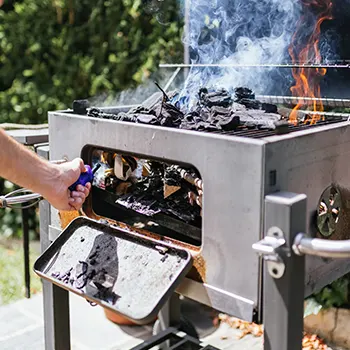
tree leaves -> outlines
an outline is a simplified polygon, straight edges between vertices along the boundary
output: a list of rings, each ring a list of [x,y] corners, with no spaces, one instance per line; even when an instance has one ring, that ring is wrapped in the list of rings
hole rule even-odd
[[[125,89],[136,86],[157,69],[159,62],[177,61],[182,59],[181,26],[178,9],[175,2],[167,6],[166,19],[169,24],[163,25],[157,21],[156,12],[146,10],[143,1],[114,1],[98,0],[94,2],[83,0],[74,2],[70,0],[19,0],[12,1],[0,8],[0,122],[39,123],[46,121],[48,111],[70,107],[74,99],[103,95],[112,96]]]

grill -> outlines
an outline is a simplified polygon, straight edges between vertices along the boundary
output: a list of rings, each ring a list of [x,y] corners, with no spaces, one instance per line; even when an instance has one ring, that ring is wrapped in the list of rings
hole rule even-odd
[[[317,233],[314,219],[319,199],[324,189],[333,183],[347,186],[349,175],[347,164],[347,145],[350,140],[349,122],[342,117],[310,126],[288,127],[292,132],[278,136],[272,131],[240,131],[229,134],[196,132],[92,118],[75,114],[71,111],[49,113],[51,158],[56,159],[71,158],[81,155],[87,163],[92,163],[91,155],[94,149],[111,150],[148,159],[166,160],[172,163],[193,165],[200,172],[205,186],[201,229],[190,227],[185,223],[178,230],[181,234],[168,242],[188,249],[193,252],[195,279],[186,276],[178,290],[184,295],[246,320],[261,319],[262,278],[260,262],[250,247],[262,238],[265,212],[264,197],[277,191],[285,191],[306,194],[308,198],[307,211],[307,225],[309,234],[314,237]],[[308,258],[305,283],[305,295],[308,295],[344,274],[350,267],[349,263],[336,261],[325,261],[315,258]],[[98,189],[94,189],[91,199],[83,210],[90,218],[97,218],[95,200],[98,204],[98,217],[110,218],[110,213],[102,202],[115,201],[107,196],[103,197]],[[113,219],[129,224],[127,211]],[[58,216],[54,212],[52,227],[60,228]],[[159,237],[168,237],[166,229],[179,223],[174,219]],[[196,242],[186,239],[185,235],[198,237]]]
[[[104,152],[176,165],[181,169],[196,169],[203,184],[200,221],[190,222],[164,212],[148,215],[121,205],[115,194],[95,186],[83,209],[84,216],[94,224],[100,219],[101,231],[111,228],[130,236],[137,241],[141,238],[152,241],[159,250],[173,248],[190,254],[190,260],[183,256],[183,265],[172,283],[157,288],[151,293],[160,296],[159,302],[152,305],[152,310],[142,319],[117,307],[116,310],[141,323],[153,318],[174,291],[213,308],[248,321],[265,322],[266,333],[268,320],[273,324],[276,317],[285,318],[286,314],[272,315],[267,311],[269,303],[265,296],[280,295],[279,288],[273,289],[279,282],[287,289],[297,289],[301,300],[350,271],[350,262],[331,258],[333,254],[319,253],[323,257],[307,256],[305,270],[301,263],[287,263],[280,248],[287,243],[292,247],[294,236],[302,231],[310,238],[326,239],[330,242],[350,238],[347,228],[346,199],[337,208],[340,220],[328,216],[324,222],[320,220],[320,203],[328,203],[324,193],[338,191],[340,198],[347,198],[350,174],[347,164],[350,139],[349,114],[330,111],[323,113],[325,118],[314,125],[303,124],[295,125],[285,124],[272,130],[263,130],[242,128],[229,132],[200,132],[90,117],[74,109],[49,113],[50,143],[50,158],[55,159],[71,159],[80,155],[87,164],[93,165],[100,161],[95,152]],[[85,221],[74,221],[55,242],[36,264],[35,268],[40,275],[63,288],[76,292],[74,288],[57,280],[47,264],[56,256],[77,234],[79,228],[90,224]],[[50,239],[54,240],[61,232],[65,215],[51,208]],[[258,96],[262,102],[285,102],[286,106],[295,103],[292,98],[277,96]],[[92,298],[86,290],[79,294],[104,306],[114,308],[101,296]],[[146,274],[142,279],[146,286],[160,279],[161,274]],[[103,109],[108,114],[127,110],[134,106],[116,106]],[[329,100],[329,106],[349,105],[347,100]],[[312,252],[312,245],[304,249],[296,245],[297,254]],[[256,252],[269,262],[266,271],[261,259]],[[290,299],[289,312],[297,305]],[[70,267],[62,262],[67,259],[61,256],[63,270]],[[80,249],[75,245],[71,245],[70,252]],[[265,241],[270,236],[278,242]],[[302,314],[297,312],[292,316],[296,319]],[[298,278],[289,270],[298,271]],[[163,264],[164,271],[171,265]],[[119,260],[124,252],[118,252]],[[337,250],[331,243],[330,249]],[[271,236],[271,229],[277,231]],[[287,327],[293,321],[286,321]],[[146,263],[152,265],[152,259]],[[164,333],[171,335],[170,330]],[[142,226],[134,225],[141,222]]]
[[[36,269],[43,277],[60,286],[120,312],[141,323],[154,317],[175,290],[180,294],[218,310],[248,321],[265,322],[265,349],[298,349],[302,330],[302,311],[303,299],[350,271],[350,262],[331,258],[336,257],[348,257],[348,243],[343,241],[350,238],[348,214],[350,169],[348,163],[350,140],[349,114],[338,112],[331,108],[350,107],[350,100],[279,96],[255,96],[261,102],[281,104],[287,109],[299,103],[308,104],[322,102],[327,110],[323,112],[298,111],[304,116],[315,113],[325,118],[313,125],[304,124],[294,125],[283,123],[272,130],[242,127],[229,132],[220,130],[203,132],[91,117],[76,104],[72,110],[49,112],[50,144],[50,159],[82,157],[87,164],[94,165],[97,153],[101,152],[174,165],[184,170],[195,169],[203,183],[203,197],[200,201],[200,220],[183,220],[179,216],[161,212],[152,215],[121,205],[116,195],[95,186],[83,209],[85,220],[80,218],[67,228],[36,265]],[[152,295],[160,296],[144,318],[135,316],[131,310],[109,304],[105,298],[93,296],[86,290],[78,292],[47,273],[48,263],[56,256],[58,265],[67,261],[59,255],[63,246],[71,252],[79,249],[77,243],[69,243],[72,238],[80,236],[80,227],[96,225],[99,219],[100,232],[116,230],[121,246],[124,234],[129,243],[150,246],[161,254],[168,251],[183,258],[171,283],[163,284],[157,289],[154,285],[163,275],[144,270],[144,276],[137,277],[147,291],[147,282],[152,288]],[[304,63],[271,65],[161,65],[161,68],[176,68],[164,90],[168,91],[182,69],[212,67],[265,68],[349,69],[348,62],[327,64]],[[51,209],[50,238],[55,239],[61,232],[64,214]],[[116,106],[101,109],[106,113],[125,112],[134,106]],[[141,254],[137,247],[118,252],[118,257]],[[169,261],[161,269],[164,274],[175,267]],[[146,262],[156,268],[162,264],[151,259]],[[137,271],[136,261],[129,272]],[[278,309],[272,314],[271,305]]]

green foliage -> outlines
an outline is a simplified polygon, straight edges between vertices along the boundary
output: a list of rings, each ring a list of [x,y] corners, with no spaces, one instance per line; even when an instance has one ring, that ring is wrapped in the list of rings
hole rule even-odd
[[[111,95],[140,83],[152,73],[160,62],[181,59],[182,53],[180,16],[175,1],[168,5],[162,16],[162,20],[166,25],[159,24],[155,13],[150,13],[140,0],[98,0],[93,2],[88,0],[19,0],[5,2],[6,6],[0,7],[0,99],[1,121],[14,122],[44,122],[47,117],[47,111],[70,107],[73,100],[102,94]]]
[[[349,274],[335,281],[331,284],[325,287],[318,293],[314,295],[315,300],[319,303],[325,308],[336,307],[349,308]]]
[[[0,279],[0,306],[6,304],[13,302],[24,297],[23,268],[23,253],[22,242],[14,240],[9,241],[0,241],[0,272],[1,270]],[[41,279],[35,274],[33,269],[30,269],[31,283],[31,293],[35,294],[41,291]],[[39,255],[40,251],[40,245],[31,243],[30,261],[31,267]]]
[[[78,0],[5,0],[0,12],[0,122],[23,123],[41,123],[47,121],[47,111],[71,107],[73,100],[95,96],[113,97],[119,92],[128,88],[132,88],[141,83],[153,72],[157,70],[157,65],[162,62],[182,60],[182,53],[180,12],[174,0],[161,9],[162,24],[158,22],[160,8],[149,9],[144,0]],[[0,210],[0,235],[21,236],[21,218],[18,211],[8,210]],[[30,216],[32,232],[37,236],[37,218],[33,209]],[[0,194],[6,193],[14,189],[13,185],[5,188],[4,181],[0,179]]]

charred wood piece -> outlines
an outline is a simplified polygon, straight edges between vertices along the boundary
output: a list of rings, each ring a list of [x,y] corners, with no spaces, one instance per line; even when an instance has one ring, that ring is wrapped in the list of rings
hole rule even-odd
[[[231,96],[226,90],[222,89],[217,91],[213,91],[209,92],[207,88],[202,88],[199,92],[199,101],[201,105],[205,106],[210,108],[214,106],[218,106],[222,107],[227,108],[231,106],[233,101]]]

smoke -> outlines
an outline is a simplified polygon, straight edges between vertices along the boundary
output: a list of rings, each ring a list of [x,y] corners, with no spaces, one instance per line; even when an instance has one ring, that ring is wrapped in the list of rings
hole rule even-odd
[[[151,75],[151,77],[143,81],[142,84],[136,87],[130,88],[122,91],[113,96],[107,93],[105,95],[101,95],[94,97],[89,98],[90,104],[97,107],[116,106],[124,106],[139,105],[155,93],[160,91],[157,87],[154,82],[156,81],[160,86],[165,87],[171,76],[173,73],[166,70],[159,70],[159,71]],[[171,85],[172,90],[180,88],[180,84],[184,82],[180,79],[176,79]]]
[[[189,25],[190,29],[188,35],[184,37],[184,44],[190,46],[191,58],[191,63],[213,64],[257,65],[264,64],[280,64],[290,61],[288,50],[296,25],[301,13],[300,0],[191,0]],[[292,80],[290,72],[279,68],[237,67],[233,68],[192,68],[181,95],[187,96],[197,92],[199,87],[203,86],[216,88],[222,87],[230,91],[237,86],[247,86],[259,94],[266,94],[277,88],[282,89],[291,84]]]

